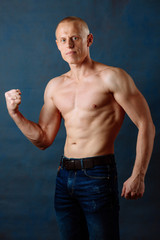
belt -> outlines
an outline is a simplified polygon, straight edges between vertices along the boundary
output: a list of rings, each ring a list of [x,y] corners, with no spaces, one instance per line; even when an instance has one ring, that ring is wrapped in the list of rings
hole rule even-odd
[[[61,159],[60,164],[62,168],[64,167],[65,169],[70,170],[77,170],[82,169],[93,168],[95,166],[99,166],[103,165],[112,164],[115,162],[114,159],[114,154],[107,154],[109,155],[100,156],[85,158],[80,159],[79,157],[78,159],[72,158],[68,158],[64,156]]]

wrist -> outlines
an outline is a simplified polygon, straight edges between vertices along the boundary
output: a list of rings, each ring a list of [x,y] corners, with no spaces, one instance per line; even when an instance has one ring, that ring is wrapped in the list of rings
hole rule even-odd
[[[12,119],[13,117],[13,119],[17,117],[20,113],[18,109],[14,109],[16,110],[11,110],[9,111],[9,115],[10,115]]]
[[[135,178],[139,178],[141,180],[139,181],[144,181],[145,177],[145,173],[140,171],[138,172],[134,172],[134,170],[131,176],[131,177],[135,179]]]

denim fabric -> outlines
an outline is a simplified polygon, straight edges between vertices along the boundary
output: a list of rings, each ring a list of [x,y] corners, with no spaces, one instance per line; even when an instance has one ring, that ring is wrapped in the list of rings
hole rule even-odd
[[[56,182],[55,201],[55,208],[57,220],[62,240],[97,240],[119,240],[119,203],[118,194],[117,173],[115,161],[112,162],[114,163],[110,165],[100,166],[96,166],[90,169],[75,170],[66,170],[61,166],[58,170]]]

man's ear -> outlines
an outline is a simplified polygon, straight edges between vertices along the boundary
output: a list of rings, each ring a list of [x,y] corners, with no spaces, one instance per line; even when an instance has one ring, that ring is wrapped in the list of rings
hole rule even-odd
[[[59,47],[57,38],[55,41],[58,49],[60,50]]]
[[[90,47],[92,45],[93,41],[93,34],[91,32],[87,37],[87,46]]]

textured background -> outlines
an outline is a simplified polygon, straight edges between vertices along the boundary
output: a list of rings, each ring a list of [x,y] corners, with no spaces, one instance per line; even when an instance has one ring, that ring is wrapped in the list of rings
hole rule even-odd
[[[0,0],[0,115],[0,217],[0,240],[59,240],[53,205],[56,172],[60,156],[63,152],[65,133],[63,124],[54,144],[48,149],[42,152],[25,139],[8,115],[4,98],[4,92],[14,88],[19,88],[22,92],[22,102],[20,110],[29,120],[38,121],[39,113],[43,103],[43,95],[46,84],[52,78],[63,73],[68,70],[68,66],[61,58],[55,44],[54,31],[57,24],[64,16],[75,15],[81,17],[88,22],[91,31],[94,35],[94,43],[91,49],[91,55],[94,60],[102,62],[106,64],[123,68],[133,77],[137,86],[148,101],[156,128],[156,139],[152,158],[146,178],[146,191],[144,196],[141,200],[135,201],[120,200],[121,206],[120,220],[121,240],[160,240],[160,188],[159,171],[160,167],[159,158],[160,150],[159,146],[160,134],[159,126],[160,113],[159,109],[160,99],[159,77],[160,73],[159,57],[160,51],[160,0],[154,0],[72,0],[68,1],[64,0]],[[130,120],[126,117],[122,128],[115,144],[116,148],[116,154],[119,176],[119,188],[121,193],[122,183],[130,176],[135,156],[135,147],[137,130]]]

